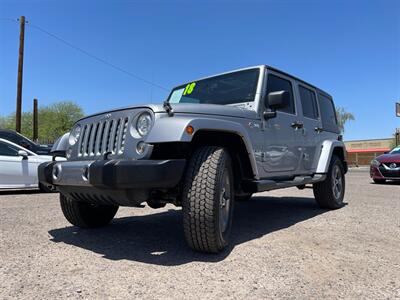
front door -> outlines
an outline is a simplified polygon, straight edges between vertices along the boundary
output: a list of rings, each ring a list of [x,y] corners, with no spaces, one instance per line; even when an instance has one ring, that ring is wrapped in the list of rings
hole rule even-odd
[[[293,89],[293,81],[283,75],[268,71],[266,97],[270,92],[287,91],[290,95],[290,102],[284,107],[277,109],[276,117],[268,120],[264,122],[264,149],[262,158],[264,169],[268,177],[285,177],[295,175],[299,166],[301,155],[301,148],[299,148],[299,119],[297,114],[294,94]]]
[[[25,158],[17,154],[20,149],[11,144],[0,141],[0,188],[17,188],[32,187],[37,185],[37,166],[39,162],[32,156]]]

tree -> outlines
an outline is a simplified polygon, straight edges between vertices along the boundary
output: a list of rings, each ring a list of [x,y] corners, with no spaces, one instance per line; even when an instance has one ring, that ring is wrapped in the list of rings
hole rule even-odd
[[[355,118],[353,114],[349,112],[348,112],[342,107],[336,107],[336,112],[338,123],[339,128],[341,133],[344,133],[345,131],[345,124],[349,121],[355,120]]]
[[[43,142],[54,142],[59,137],[71,129],[71,128],[76,121],[84,116],[82,108],[73,102],[68,101],[58,102],[48,106],[43,106],[38,109],[38,121],[39,125],[38,132],[39,140]],[[21,119],[22,125],[22,131],[21,133],[31,139],[33,134],[32,130],[33,126],[32,116],[32,112],[24,112]],[[13,113],[5,117],[0,117],[0,128],[15,129],[15,113]]]

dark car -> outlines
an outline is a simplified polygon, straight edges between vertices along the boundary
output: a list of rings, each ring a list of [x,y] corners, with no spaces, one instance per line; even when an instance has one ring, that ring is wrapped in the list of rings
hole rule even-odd
[[[395,180],[400,181],[400,145],[391,150],[389,153],[381,155],[377,157],[371,161],[370,171],[370,175],[375,183],[384,183],[388,180]]]
[[[49,155],[51,150],[51,145],[40,145],[35,143],[26,137],[22,135],[15,131],[6,129],[0,129],[0,138],[10,141],[27,149],[39,155]]]

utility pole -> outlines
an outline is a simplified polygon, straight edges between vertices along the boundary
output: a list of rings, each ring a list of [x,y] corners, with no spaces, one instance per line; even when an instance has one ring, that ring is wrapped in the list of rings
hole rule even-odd
[[[396,146],[400,145],[400,128],[396,128],[395,137],[395,146]],[[396,102],[395,107],[396,117],[400,117],[400,102]]]
[[[38,141],[38,101],[37,99],[33,99],[33,141],[36,142]]]
[[[22,90],[23,68],[23,64],[24,46],[25,24],[25,17],[21,15],[20,22],[20,39],[19,50],[18,69],[17,88],[16,109],[16,130],[17,132],[21,132],[21,124],[22,96]]]

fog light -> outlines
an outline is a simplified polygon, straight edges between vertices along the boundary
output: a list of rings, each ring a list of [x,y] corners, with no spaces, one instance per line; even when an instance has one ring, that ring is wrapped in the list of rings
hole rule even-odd
[[[145,143],[141,141],[141,142],[138,143],[136,147],[136,152],[140,155],[142,155],[144,153],[146,146],[146,144]]]
[[[88,181],[89,177],[89,168],[90,167],[86,166],[83,168],[82,177],[85,181]]]

